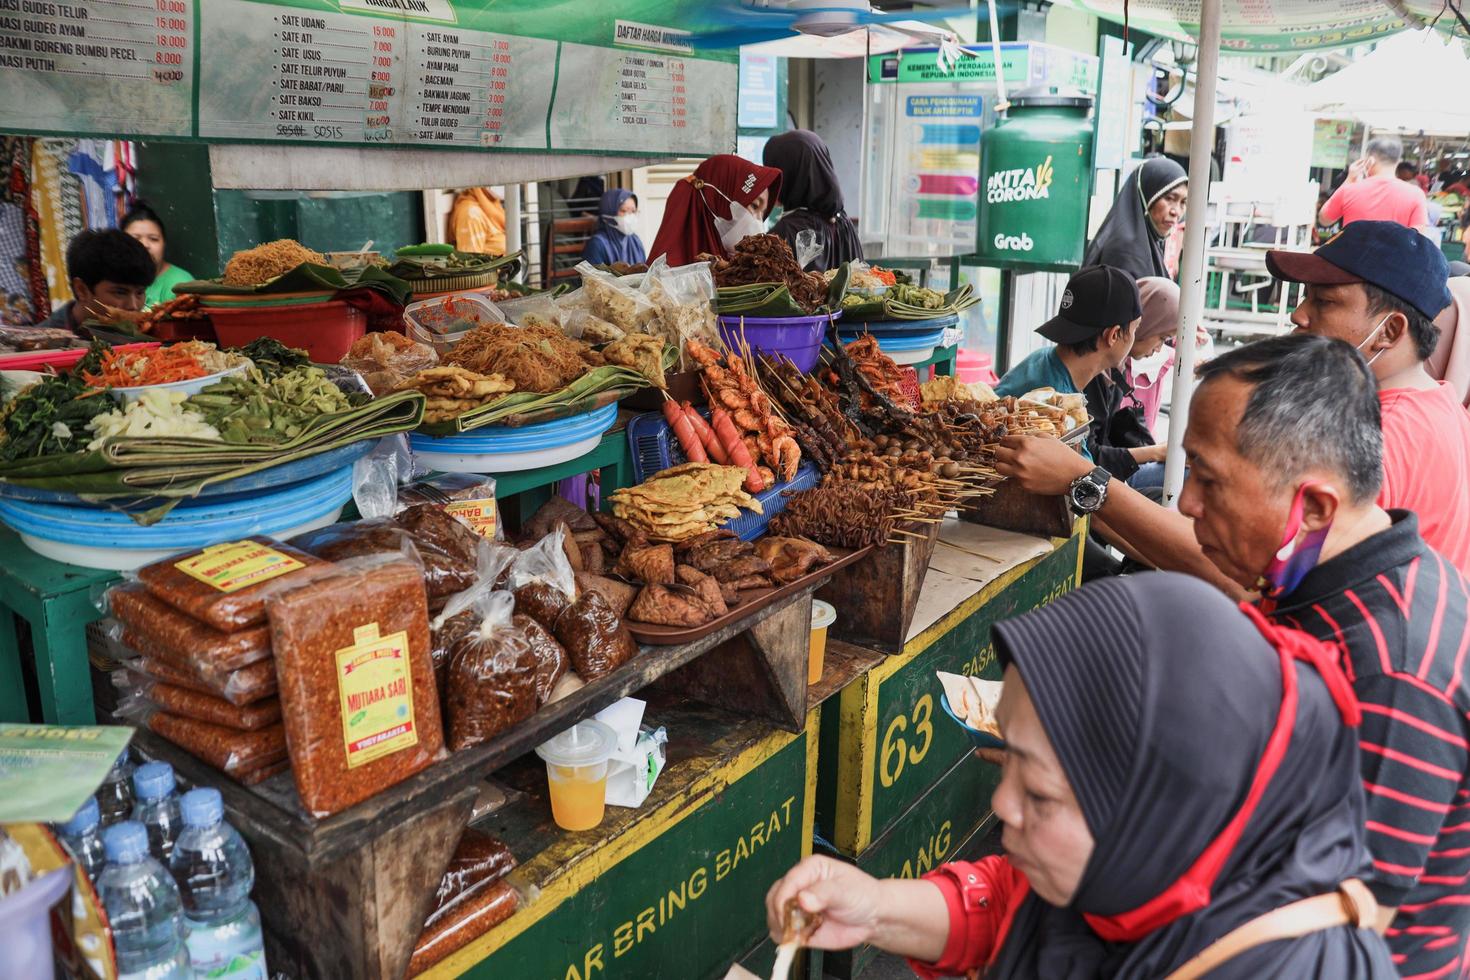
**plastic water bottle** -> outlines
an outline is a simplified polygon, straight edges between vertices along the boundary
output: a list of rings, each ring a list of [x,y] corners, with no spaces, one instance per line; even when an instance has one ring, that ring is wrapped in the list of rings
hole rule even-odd
[[[163,864],[167,864],[180,829],[181,817],[178,795],[175,790],[175,777],[171,766],[164,762],[154,761],[138,767],[133,774],[134,804],[132,819],[142,823],[146,829],[151,853]]]
[[[147,833],[142,823],[126,821],[105,829],[103,837],[108,863],[98,878],[97,888],[111,927],[120,980],[190,980],[192,974],[184,941],[181,903],[178,888],[166,870],[149,854]]]
[[[94,883],[106,862],[104,847],[100,835],[100,809],[97,800],[89,797],[70,820],[56,826],[56,831],[76,862]]]
[[[110,770],[96,794],[101,812],[101,821],[103,828],[132,818],[133,807],[132,777],[135,768],[130,761],[126,747]]]
[[[259,913],[249,896],[254,880],[253,864],[248,848],[236,830],[223,820],[223,807],[220,792],[213,788],[195,788],[181,798],[183,825],[168,866],[180,890],[184,911],[189,955],[196,977],[268,980]]]

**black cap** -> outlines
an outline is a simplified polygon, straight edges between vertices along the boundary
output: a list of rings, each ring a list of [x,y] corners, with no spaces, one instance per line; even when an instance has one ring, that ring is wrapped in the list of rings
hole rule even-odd
[[[1059,314],[1036,329],[1038,333],[1055,343],[1069,344],[1087,340],[1114,326],[1126,326],[1143,315],[1137,284],[1125,271],[1109,266],[1092,266],[1081,270],[1070,278],[1059,305]]]
[[[1394,222],[1363,220],[1350,223],[1312,253],[1271,250],[1266,253],[1266,267],[1277,279],[1316,285],[1371,284],[1398,298],[1432,320],[1452,302],[1446,285],[1449,274],[1448,264],[1439,246],[1417,231]]]

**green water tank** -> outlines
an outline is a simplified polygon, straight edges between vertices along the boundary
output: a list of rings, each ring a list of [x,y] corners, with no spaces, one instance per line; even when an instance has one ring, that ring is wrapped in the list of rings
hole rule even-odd
[[[1025,89],[1013,96],[1007,116],[983,134],[981,145],[981,201],[978,222],[977,251],[983,264],[1012,267],[1059,268],[1080,266],[1083,256],[1092,179],[1094,121],[1091,117],[1092,97],[1077,91],[1048,86]]]

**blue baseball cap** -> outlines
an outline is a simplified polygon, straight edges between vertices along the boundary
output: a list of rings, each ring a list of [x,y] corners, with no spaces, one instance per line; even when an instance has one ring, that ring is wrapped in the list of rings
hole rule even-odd
[[[1394,221],[1354,221],[1311,253],[1275,250],[1266,252],[1266,265],[1271,274],[1280,280],[1318,285],[1370,284],[1392,295],[1432,320],[1452,302],[1447,286],[1449,275],[1448,263],[1439,247],[1419,232]]]

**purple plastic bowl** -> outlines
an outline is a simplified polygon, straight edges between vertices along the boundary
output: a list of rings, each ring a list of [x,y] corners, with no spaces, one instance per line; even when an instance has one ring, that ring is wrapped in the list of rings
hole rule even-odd
[[[817,364],[823,338],[829,319],[826,315],[801,317],[775,318],[728,316],[719,316],[722,339],[733,349],[738,349],[743,330],[744,341],[756,352],[783,353],[803,373],[811,371]]]

